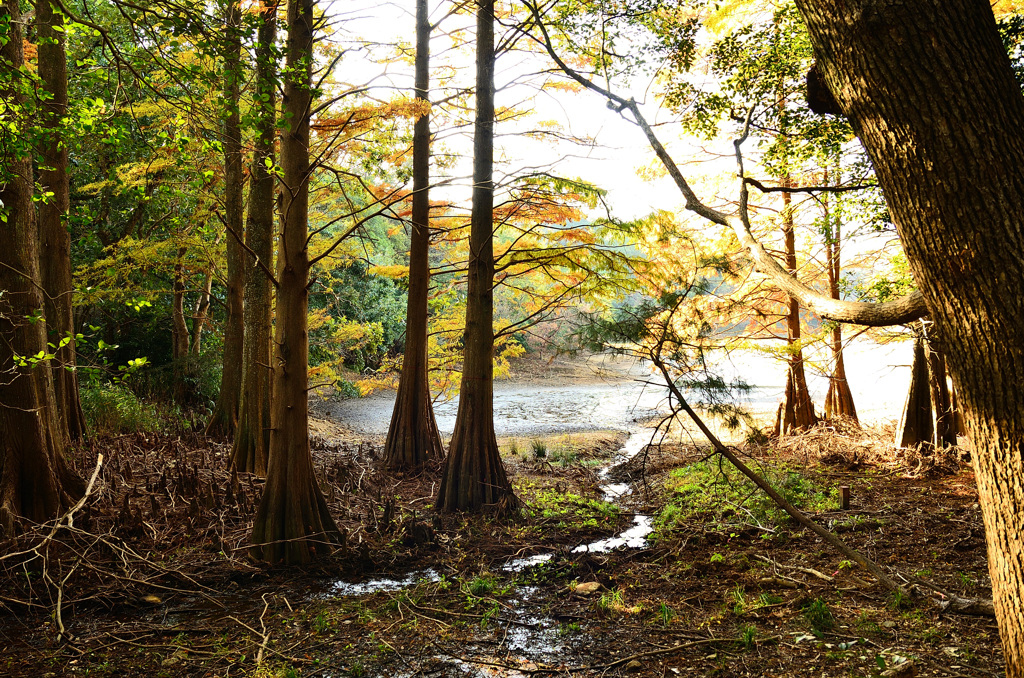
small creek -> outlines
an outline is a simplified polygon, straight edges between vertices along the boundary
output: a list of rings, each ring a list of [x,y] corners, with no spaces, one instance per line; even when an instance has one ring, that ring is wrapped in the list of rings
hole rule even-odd
[[[537,587],[523,586],[518,588],[512,600],[513,607],[504,614],[505,631],[496,648],[494,638],[482,637],[464,648],[465,654],[492,657],[501,653],[506,663],[555,662],[571,642],[561,632],[561,624],[556,619],[529,612],[530,602],[538,591]],[[614,470],[631,460],[642,451],[650,439],[651,430],[634,428],[625,444],[599,472],[600,489],[605,500],[617,504],[634,491],[628,483],[613,482]],[[325,592],[328,597],[364,596],[377,592],[402,590],[422,581],[437,581],[441,577],[436,570],[429,569],[412,572],[402,577],[378,577],[360,582],[337,581]],[[573,553],[606,553],[620,548],[639,549],[647,547],[647,537],[653,530],[652,519],[650,515],[636,514],[632,526],[613,536],[572,548]],[[445,675],[492,677],[496,673],[484,671],[474,664],[456,658],[440,656],[433,658],[446,666]],[[507,573],[521,573],[551,560],[554,554],[544,553],[511,560],[501,568]],[[526,676],[521,672],[513,670],[501,675],[509,677]]]

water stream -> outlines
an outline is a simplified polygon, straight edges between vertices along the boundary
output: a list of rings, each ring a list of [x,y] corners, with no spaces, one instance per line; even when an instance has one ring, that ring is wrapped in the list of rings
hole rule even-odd
[[[511,609],[504,615],[507,625],[496,648],[492,639],[483,639],[465,648],[465,653],[491,657],[499,650],[507,663],[556,662],[569,641],[562,632],[561,624],[553,618],[528,612],[529,602],[538,592],[537,587],[523,586],[518,589]],[[637,456],[650,440],[650,429],[634,429],[624,445],[598,473],[601,483],[599,488],[605,501],[618,504],[634,490],[629,484],[611,481],[614,471]],[[434,569],[413,571],[402,577],[377,577],[361,582],[335,582],[326,593],[329,597],[362,596],[377,592],[402,590],[423,581],[437,581],[441,577]],[[647,547],[647,537],[653,530],[652,519],[650,515],[636,514],[632,525],[616,535],[575,547],[573,553],[605,553],[621,548],[639,549]],[[458,675],[470,677],[490,677],[496,674],[481,671],[476,665],[456,658],[439,656],[434,658],[445,665],[444,675]],[[504,573],[521,573],[551,560],[553,553],[544,553],[511,560],[501,568]],[[529,674],[513,670],[501,674],[507,678],[516,678]]]
[[[410,587],[422,581],[437,581],[441,576],[433,569],[413,571],[402,577],[382,576],[359,582],[336,581],[326,593],[331,597],[368,595],[380,591],[395,591]],[[605,501],[616,503],[633,492],[630,484],[611,482],[610,477],[615,469],[627,463],[643,450],[650,438],[650,429],[640,429],[632,432],[623,447],[617,451],[610,462],[598,471],[598,478],[604,481],[599,487]],[[635,514],[632,526],[615,535],[573,548],[572,553],[606,553],[619,548],[637,549],[647,547],[647,537],[653,530],[651,515]],[[553,553],[545,553],[515,559],[502,566],[502,572],[518,573],[551,560]]]
[[[634,491],[630,484],[618,481],[616,471],[639,454],[650,440],[651,429],[638,428],[637,421],[654,416],[664,403],[665,391],[639,382],[610,383],[540,387],[533,385],[501,385],[495,392],[495,425],[499,435],[534,435],[585,430],[618,429],[631,432],[625,444],[598,473],[603,499],[619,505]],[[522,585],[504,616],[505,628],[494,634],[483,635],[463,648],[464,655],[495,659],[500,655],[504,664],[543,662],[557,662],[572,642],[561,633],[561,625],[555,618],[534,614],[529,603],[539,589]],[[381,410],[390,411],[390,403],[379,397],[342,402],[331,407],[329,416],[350,425],[353,430],[367,434],[380,435]],[[328,597],[361,596],[380,591],[398,591],[422,581],[437,581],[441,575],[429,568],[398,577],[381,576],[360,582],[336,582],[327,592]],[[615,535],[573,548],[571,553],[605,553],[618,549],[646,549],[653,528],[651,515],[635,514],[632,525]],[[891,381],[898,385],[881,392],[903,396],[906,369],[895,370],[897,351],[886,350],[883,361],[877,359],[882,349],[874,348],[865,352],[876,372],[869,381],[875,385]],[[428,671],[426,675],[492,677],[499,674],[452,656],[438,656],[433,658],[445,667],[440,673]],[[552,560],[552,552],[512,559],[501,568],[506,573],[520,573]],[[774,385],[757,387],[745,397],[747,406],[774,405],[780,389]],[[760,360],[733,365],[735,372],[754,384],[763,382]],[[454,421],[454,403],[436,408],[439,427],[448,434]],[[890,417],[896,406],[875,396],[868,408]],[[512,670],[499,673],[506,678],[531,675],[529,671]]]

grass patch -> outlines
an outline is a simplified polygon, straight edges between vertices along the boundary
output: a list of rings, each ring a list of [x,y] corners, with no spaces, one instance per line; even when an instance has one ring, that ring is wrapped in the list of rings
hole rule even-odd
[[[747,478],[729,464],[712,458],[682,467],[671,472],[665,484],[670,496],[665,506],[655,519],[655,538],[666,537],[677,525],[690,524],[695,520],[715,522],[746,522],[761,525],[783,525],[792,519]],[[838,492],[834,489],[827,491],[816,486],[813,482],[796,471],[783,465],[760,470],[764,478],[792,504],[805,511],[814,512],[835,509],[838,505]],[[728,520],[734,516],[738,518],[733,521]]]
[[[811,626],[812,630],[818,633],[824,633],[832,630],[836,626],[836,621],[832,612],[827,603],[822,598],[816,598],[803,607],[803,614]]]
[[[594,528],[612,522],[618,518],[621,509],[610,503],[596,499],[586,498],[571,492],[562,492],[549,488],[539,488],[527,486],[518,488],[518,493],[524,504],[523,515],[529,520],[539,520],[544,522],[546,527],[553,523],[555,527],[567,529]]]

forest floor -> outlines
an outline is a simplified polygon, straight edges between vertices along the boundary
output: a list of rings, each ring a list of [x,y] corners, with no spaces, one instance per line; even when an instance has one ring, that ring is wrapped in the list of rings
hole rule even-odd
[[[814,517],[918,594],[894,597],[815,536],[789,520],[699,444],[662,444],[612,472],[612,481],[632,484],[632,492],[613,503],[604,500],[598,469],[608,464],[627,436],[621,432],[595,432],[501,441],[506,463],[524,508],[517,517],[436,515],[429,509],[439,476],[436,468],[394,478],[381,471],[378,444],[350,438],[335,423],[317,422],[313,447],[321,485],[346,540],[330,557],[306,568],[266,567],[245,555],[249,526],[263,481],[224,470],[228,446],[197,436],[134,435],[96,441],[75,453],[77,466],[88,477],[100,452],[106,457],[92,495],[71,521],[36,527],[0,548],[0,675],[23,676],[654,676],[998,676],[1004,668],[994,618],[943,613],[937,602],[942,596],[990,597],[982,523],[972,473],[959,459],[896,458],[882,433],[820,428],[799,437],[741,448],[749,461]],[[644,547],[594,553],[572,549],[621,532],[638,520],[649,516],[654,531]],[[850,509],[838,509],[842,486],[850,487]]]

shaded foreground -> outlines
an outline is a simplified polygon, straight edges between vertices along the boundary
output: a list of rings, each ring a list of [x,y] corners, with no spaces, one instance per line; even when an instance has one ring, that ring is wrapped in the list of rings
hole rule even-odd
[[[383,474],[377,446],[333,437],[329,425],[314,448],[315,465],[345,542],[328,558],[302,570],[257,567],[245,557],[249,526],[263,481],[222,471],[229,449],[197,437],[123,436],[78,452],[77,464],[87,476],[99,450],[107,457],[98,491],[68,527],[43,526],[1,547],[0,674],[32,676],[360,676],[675,675],[756,676],[997,675],[1003,667],[994,619],[941,614],[929,588],[914,600],[892,599],[812,535],[787,522],[699,448],[674,446],[648,450],[645,474],[641,457],[613,473],[615,482],[631,481],[634,491],[617,506],[603,502],[596,470],[624,440],[620,433],[587,434],[503,442],[502,450],[524,512],[521,520],[435,515],[430,508],[439,470],[392,479]],[[881,462],[884,444],[848,434],[818,430],[779,449],[747,451],[790,497],[904,582],[922,579],[955,596],[989,596],[984,540],[972,475],[949,459],[941,475],[926,458]],[[603,553],[572,552],[573,548],[619,532],[631,525],[633,512],[652,514],[657,531],[650,547]],[[839,486],[851,487],[851,510],[837,510]],[[528,568],[523,558],[551,553],[548,561]]]

